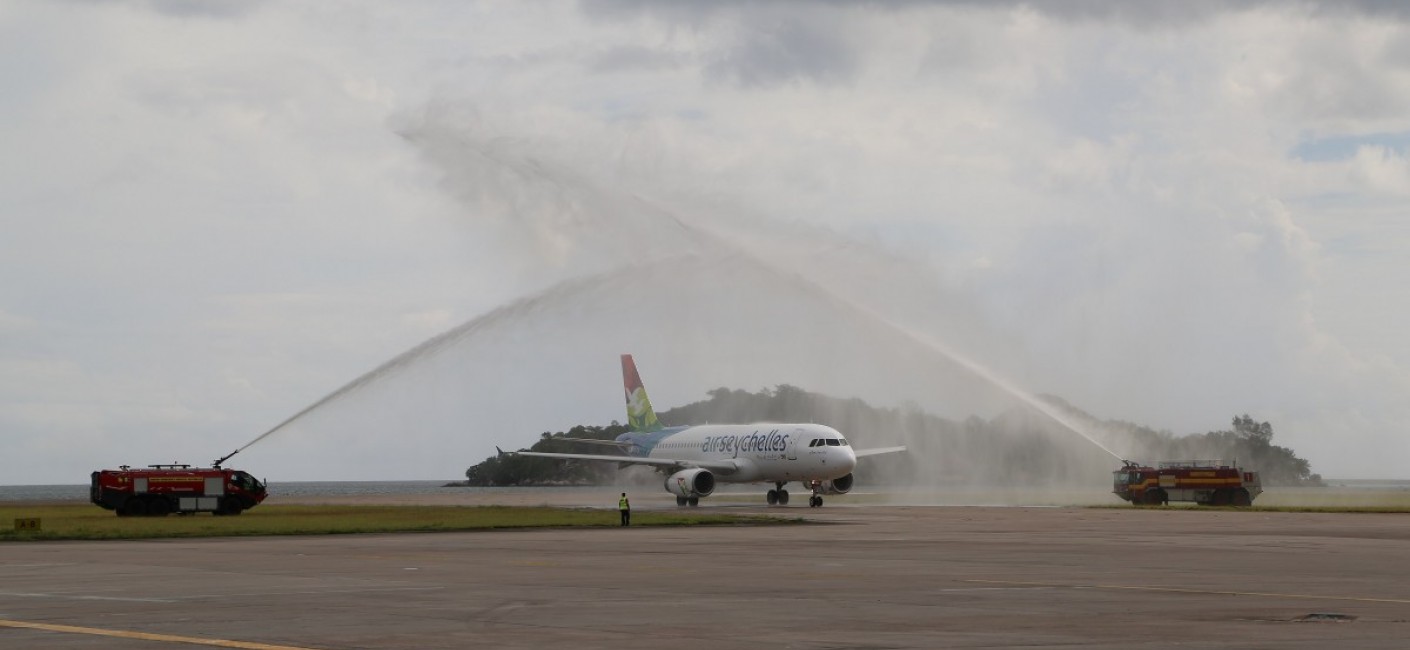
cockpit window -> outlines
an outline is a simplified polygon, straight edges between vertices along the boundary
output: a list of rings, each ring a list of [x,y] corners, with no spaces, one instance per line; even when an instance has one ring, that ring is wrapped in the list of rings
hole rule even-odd
[[[845,438],[841,438],[840,441],[841,446],[849,446],[848,442]]]
[[[829,446],[840,446],[841,442],[837,439],[828,438],[830,439],[826,439],[826,444]]]

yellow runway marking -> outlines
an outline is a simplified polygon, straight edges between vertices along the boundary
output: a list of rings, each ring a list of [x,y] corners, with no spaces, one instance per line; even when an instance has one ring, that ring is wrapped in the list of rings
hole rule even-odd
[[[1410,604],[1410,600],[1400,599],[1279,593],[1206,590],[1183,588],[1146,586],[1083,584],[1071,584],[994,580],[968,579],[963,582],[1038,587],[1061,587],[1077,589],[1093,589],[1126,590],[1211,595],[1247,596],[1290,599],[1323,600],[1403,604]]]
[[[19,621],[0,619],[0,627],[32,629],[54,632],[92,635],[187,644],[250,650],[313,650],[308,648],[250,642],[127,631]]]

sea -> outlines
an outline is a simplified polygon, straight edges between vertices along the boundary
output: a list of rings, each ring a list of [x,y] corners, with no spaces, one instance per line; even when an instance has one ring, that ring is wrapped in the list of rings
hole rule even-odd
[[[270,486],[271,494],[293,497],[441,494],[453,490],[470,490],[485,491],[504,490],[510,488],[469,488],[461,486],[447,486],[448,480],[435,481],[373,481],[351,482],[279,482]],[[89,485],[85,484],[69,485],[36,485],[0,486],[0,502],[13,501],[87,501],[89,497]]]
[[[467,494],[488,495],[510,493],[521,496],[531,493],[572,493],[596,489],[613,490],[629,486],[565,487],[469,487],[444,480],[397,481],[309,481],[275,482],[269,486],[271,495],[291,498],[366,496],[397,496]],[[1410,508],[1410,480],[1327,479],[1325,488],[1272,488],[1259,498],[1259,505],[1290,506],[1339,506],[1354,505]],[[1104,489],[1090,493],[1034,488],[996,497],[991,489],[952,487],[943,489],[915,492],[916,488],[868,488],[874,491],[890,493],[916,504],[979,505],[1017,503],[1054,503],[1077,504],[1106,503],[1112,498]],[[88,502],[88,484],[65,485],[0,485],[0,504],[29,501],[42,502]],[[733,493],[747,494],[762,488],[752,485],[727,485],[716,491],[722,496]],[[644,486],[630,486],[638,490]]]

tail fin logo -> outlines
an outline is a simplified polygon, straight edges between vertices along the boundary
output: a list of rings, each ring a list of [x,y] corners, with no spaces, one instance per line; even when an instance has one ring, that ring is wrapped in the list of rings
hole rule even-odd
[[[647,432],[658,430],[662,428],[652,407],[632,358],[630,354],[623,354],[621,359],[628,419],[628,424],[631,430]]]

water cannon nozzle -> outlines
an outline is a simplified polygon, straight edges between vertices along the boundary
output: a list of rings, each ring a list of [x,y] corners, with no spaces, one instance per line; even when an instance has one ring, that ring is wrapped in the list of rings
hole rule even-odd
[[[236,450],[227,455],[216,460],[212,462],[212,467],[216,469],[220,469],[222,464],[227,460],[237,454],[242,450],[237,448]]]

